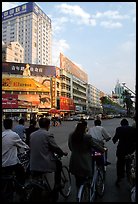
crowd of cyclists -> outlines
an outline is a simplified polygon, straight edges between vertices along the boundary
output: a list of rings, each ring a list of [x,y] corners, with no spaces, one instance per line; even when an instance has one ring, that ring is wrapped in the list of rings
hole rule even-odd
[[[54,135],[49,131],[51,122],[49,118],[43,118],[43,117],[38,120],[39,127],[36,127],[36,120],[30,120],[30,126],[26,129],[24,125],[25,123],[24,119],[19,119],[19,124],[13,127],[13,123],[12,119],[7,118],[3,120],[3,125],[5,129],[2,133],[2,175],[12,174],[14,171],[17,178],[18,182],[24,185],[26,177],[26,173],[18,157],[18,154],[28,149],[30,153],[29,172],[33,175],[40,175],[46,172],[55,172],[55,183],[53,191],[57,201],[58,197],[58,190],[62,188],[61,179],[61,162],[55,157],[55,153],[60,156],[67,156],[68,153],[63,151],[57,144],[55,140]],[[107,149],[105,143],[109,141],[112,138],[113,143],[118,142],[116,153],[117,159],[116,167],[117,175],[116,185],[118,188],[125,174],[125,156],[134,153],[136,150],[136,123],[130,126],[127,119],[122,119],[119,127],[116,128],[115,134],[113,138],[111,136],[105,129],[101,124],[101,120],[98,116],[94,121],[94,126],[88,129],[87,121],[82,118],[77,124],[74,130],[70,134],[68,140],[68,146],[71,152],[69,164],[69,169],[71,174],[75,176],[76,184],[76,188],[79,189],[80,185],[83,183],[85,178],[92,175],[92,149],[99,152],[104,153],[104,161],[105,161],[104,165],[111,165],[107,158]],[[55,119],[53,119],[54,127],[55,125]],[[61,121],[58,122],[61,124]]]

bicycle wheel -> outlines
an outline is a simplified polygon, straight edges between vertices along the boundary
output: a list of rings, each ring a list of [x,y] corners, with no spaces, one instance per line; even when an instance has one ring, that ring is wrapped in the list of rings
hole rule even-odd
[[[81,185],[81,186],[78,193],[78,199],[77,197],[78,201],[79,202],[90,202],[90,184],[88,183],[84,183],[84,185]]]
[[[62,167],[61,176],[61,185],[63,186],[60,191],[61,195],[65,198],[66,198],[70,195],[71,191],[71,176],[69,170],[66,166],[64,166]]]
[[[104,182],[105,174],[104,170],[99,168],[98,171],[97,179],[96,184],[96,192],[98,195],[98,196],[102,197],[104,194],[104,190],[105,186]]]
[[[44,186],[40,185],[36,183],[30,183],[26,185],[25,188],[25,201],[28,202],[35,202],[39,201],[38,202],[47,200],[48,202],[49,192],[48,188],[47,188]]]
[[[7,177],[2,177],[1,180],[1,185],[2,183],[1,188],[1,200],[4,202],[12,202],[13,201],[14,191],[14,184],[12,178],[7,178],[9,177],[5,178]]]

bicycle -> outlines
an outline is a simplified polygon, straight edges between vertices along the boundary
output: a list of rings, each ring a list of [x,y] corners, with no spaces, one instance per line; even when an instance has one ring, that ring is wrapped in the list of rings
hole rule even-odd
[[[126,173],[128,182],[130,186],[130,194],[131,200],[132,202],[136,202],[136,152],[132,153],[134,154],[129,154],[125,156],[126,164]]]
[[[104,194],[104,190],[105,172],[106,170],[103,161],[104,161],[101,153],[97,152],[93,151],[95,152],[92,152],[93,161],[92,162],[93,169],[93,173],[92,177],[86,177],[86,179],[84,183],[80,186],[77,196],[77,202],[94,202],[96,195],[100,196],[101,198]]]
[[[16,176],[14,173],[12,174],[6,175],[2,175],[1,178],[1,198],[3,202],[14,202],[16,198],[17,199],[16,195],[18,194],[19,197],[18,198],[19,201],[24,201],[25,192],[24,189],[24,185],[22,185],[17,181]]]
[[[68,167],[64,165],[62,165],[61,178],[61,184],[62,188],[59,189],[57,193],[56,191],[55,193],[54,188],[52,188],[49,181],[48,180],[47,173],[49,173],[50,172],[44,173],[43,173],[40,175],[33,177],[33,171],[32,173],[32,177],[28,184],[25,186],[26,196],[26,201],[29,202],[37,201],[37,199],[43,201],[52,202],[56,202],[58,199],[58,193],[59,193],[66,199],[68,198],[71,192],[71,176]],[[57,158],[61,160],[61,157],[60,157],[56,155]]]
[[[24,185],[21,185],[16,178],[15,172],[14,171],[11,173],[5,174],[7,173],[3,172],[1,178],[2,185],[1,192],[2,200],[5,202],[10,202],[14,201],[15,198],[16,200],[16,195],[18,194],[21,201],[25,200],[24,199],[25,194]],[[18,153],[18,157],[20,161],[20,162],[24,168],[26,174],[27,172],[28,174],[29,162],[29,150],[25,150],[24,152],[20,153]]]

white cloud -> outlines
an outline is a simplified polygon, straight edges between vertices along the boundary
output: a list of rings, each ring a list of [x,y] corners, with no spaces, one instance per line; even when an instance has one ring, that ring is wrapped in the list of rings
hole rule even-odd
[[[95,26],[96,24],[96,23],[95,19],[92,19],[91,15],[83,10],[80,6],[76,5],[74,6],[64,3],[62,4],[57,6],[57,8],[59,11],[59,12],[70,15],[71,17],[71,19],[70,20],[79,24],[82,24]],[[72,18],[75,17],[75,19]]]
[[[105,21],[103,21],[99,24],[102,26],[106,28],[112,29],[115,28],[121,28],[122,26],[123,25],[119,22]]]
[[[94,15],[92,16],[95,18],[107,18],[117,20],[117,19],[122,20],[123,19],[127,19],[130,17],[127,15],[122,15],[118,13],[120,12],[116,11],[108,10],[109,11],[102,12],[98,12]]]
[[[68,43],[67,44],[66,40],[62,39],[59,40],[53,39],[52,52],[52,64],[58,66],[59,66],[59,61],[60,51],[62,53],[66,53],[66,50],[70,49],[70,47]]]
[[[68,18],[66,17],[56,18],[52,18],[51,16],[52,22],[52,24],[53,34],[58,33],[62,31],[63,31],[64,27],[64,24],[68,22]]]

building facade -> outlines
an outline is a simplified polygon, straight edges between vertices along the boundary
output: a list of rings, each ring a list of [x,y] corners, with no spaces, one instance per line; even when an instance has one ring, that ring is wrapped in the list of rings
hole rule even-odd
[[[7,44],[3,44],[2,47],[2,61],[5,62],[14,62],[23,63],[24,61],[24,48],[17,42],[10,42],[10,43],[6,45]]]
[[[31,64],[19,63],[3,62],[2,65],[2,105],[3,115],[12,116],[20,116],[27,118],[34,115],[46,113],[53,107],[56,108],[57,106],[57,94],[60,88],[57,84],[59,83],[59,79],[60,75],[59,68],[54,66],[41,65]]]
[[[122,93],[123,93],[125,89],[124,86],[119,83],[119,81],[117,81],[117,82],[114,89],[114,94],[116,97],[116,99],[115,99],[118,104],[123,105],[124,103],[123,102]]]
[[[102,106],[101,101],[100,99],[102,95],[100,90],[93,86],[94,85],[88,84],[88,113],[92,115],[99,114],[97,113],[102,113]]]
[[[51,24],[51,19],[33,2],[29,2],[27,3],[22,5],[3,12],[2,13],[2,41],[7,44],[11,43],[12,42],[19,42],[24,49],[24,63],[35,64],[47,65],[51,65],[52,61],[52,57],[51,32],[52,31]]]

